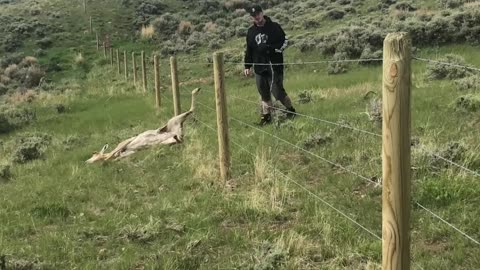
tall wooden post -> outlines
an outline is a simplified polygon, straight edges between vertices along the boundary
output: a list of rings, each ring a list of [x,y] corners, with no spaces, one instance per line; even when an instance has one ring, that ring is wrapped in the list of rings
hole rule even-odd
[[[107,56],[107,51],[106,42],[103,42],[104,56],[105,59]]]
[[[383,176],[382,209],[382,237],[383,241],[382,252],[382,270],[410,270],[410,264],[410,179],[411,175],[410,158],[410,128],[411,124],[410,99],[411,75],[411,39],[409,33],[391,33],[384,39],[383,76],[383,143],[382,154]]]
[[[96,34],[96,48],[98,52],[100,49],[100,42],[98,32]]]
[[[177,61],[175,56],[170,57],[171,76],[172,86],[172,90],[174,109],[174,114],[178,116],[181,112],[180,96],[179,89],[179,81],[178,76]]]
[[[124,51],[124,70],[125,80],[128,80],[128,64],[127,53],[128,52]]]
[[[145,54],[143,50],[141,53],[141,57],[142,75],[142,79],[143,91],[146,92],[147,92],[147,84],[146,71]]]
[[[113,68],[114,62],[114,54],[112,46],[110,49],[110,59],[111,65]]]
[[[92,16],[90,16],[89,23],[89,30],[92,35],[93,32],[93,21]]]
[[[121,72],[121,67],[120,62],[119,49],[116,49],[116,54],[117,68],[117,72],[120,76]]]
[[[219,145],[219,155],[220,169],[221,179],[225,182],[229,179],[230,175],[230,162],[229,139],[228,125],[227,108],[227,103],[225,89],[224,61],[223,57],[223,53],[215,53],[213,58],[214,62],[214,71],[215,93],[216,100],[217,120],[218,141]]]
[[[135,52],[132,52],[132,66],[133,82],[135,86],[137,83],[137,72],[136,61]]]
[[[85,0],[83,1],[84,13],[87,13],[87,0]]]
[[[159,66],[158,55],[154,55],[154,68],[155,86],[155,93],[156,103],[156,107],[160,107],[161,103],[160,90],[160,79]]]

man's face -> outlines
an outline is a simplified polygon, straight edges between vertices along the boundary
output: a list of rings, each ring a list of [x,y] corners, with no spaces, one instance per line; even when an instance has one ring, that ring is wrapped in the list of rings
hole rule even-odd
[[[264,21],[264,16],[263,12],[260,12],[258,13],[253,16],[252,15],[252,19],[255,24],[259,24],[262,25]]]

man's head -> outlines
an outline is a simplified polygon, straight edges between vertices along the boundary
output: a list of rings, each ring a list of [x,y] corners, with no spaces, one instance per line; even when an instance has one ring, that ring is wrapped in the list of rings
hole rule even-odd
[[[247,9],[247,11],[250,15],[251,16],[254,23],[258,25],[263,25],[265,21],[263,11],[260,5],[253,5]]]

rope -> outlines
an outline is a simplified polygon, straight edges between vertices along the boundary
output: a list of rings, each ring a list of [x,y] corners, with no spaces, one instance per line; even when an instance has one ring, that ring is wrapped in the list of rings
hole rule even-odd
[[[424,58],[414,57],[413,58],[413,59],[425,62],[434,63],[449,66],[462,68],[475,71],[480,71],[480,68],[473,67],[460,65],[451,63],[438,61]]]

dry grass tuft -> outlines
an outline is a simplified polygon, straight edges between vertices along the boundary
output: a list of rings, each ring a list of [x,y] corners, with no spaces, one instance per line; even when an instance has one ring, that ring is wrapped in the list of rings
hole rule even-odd
[[[144,39],[152,39],[155,32],[153,25],[149,25],[147,26],[143,26],[141,30],[141,38]]]

